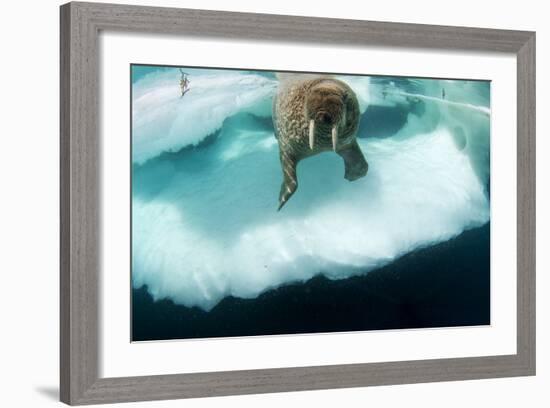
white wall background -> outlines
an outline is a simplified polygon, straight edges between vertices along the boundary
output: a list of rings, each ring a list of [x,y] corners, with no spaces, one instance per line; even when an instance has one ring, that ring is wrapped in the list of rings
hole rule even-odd
[[[3,385],[0,391],[0,405],[8,407],[42,407],[58,405],[58,187],[58,63],[59,59],[58,0],[8,2],[2,6],[0,84],[1,123],[7,124],[0,136],[1,157],[0,164],[1,205],[0,218],[4,284],[0,300],[1,326],[0,369]],[[538,373],[536,377],[366,388],[204,399],[184,401],[187,407],[219,407],[236,404],[242,407],[317,406],[369,406],[446,407],[485,406],[514,407],[518,406],[545,407],[550,403],[550,346],[550,297],[544,296],[549,283],[548,237],[550,194],[545,176],[550,173],[550,162],[542,155],[549,150],[549,128],[545,113],[550,107],[544,95],[549,88],[550,57],[549,50],[550,31],[543,2],[527,0],[510,4],[463,0],[455,2],[391,0],[372,2],[340,0],[333,5],[327,2],[284,0],[265,2],[246,0],[215,0],[149,1],[127,0],[137,4],[376,20],[533,30],[537,31],[538,114],[537,125],[538,220],[537,243]],[[182,400],[123,405],[129,407],[181,407]]]

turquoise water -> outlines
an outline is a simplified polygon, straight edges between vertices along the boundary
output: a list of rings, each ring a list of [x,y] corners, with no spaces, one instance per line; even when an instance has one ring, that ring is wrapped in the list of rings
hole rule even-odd
[[[189,93],[180,98],[179,68],[132,66],[132,280],[134,288],[146,287],[153,299],[168,299],[177,304],[209,311],[226,298],[254,299],[272,289],[321,277],[331,280],[343,280],[379,269],[416,250],[448,241],[465,231],[485,225],[489,220],[490,82],[357,76],[340,76],[357,94],[362,114],[358,135],[360,146],[370,166],[367,177],[350,183],[344,179],[343,163],[335,153],[323,153],[300,162],[298,169],[299,189],[282,211],[277,212],[279,190],[282,177],[271,117],[271,102],[279,84],[273,73],[265,72],[184,68],[191,80]]]

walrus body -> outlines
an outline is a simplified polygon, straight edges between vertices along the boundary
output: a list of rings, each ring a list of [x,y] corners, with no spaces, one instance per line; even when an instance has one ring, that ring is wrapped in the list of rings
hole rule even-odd
[[[279,146],[281,164],[283,172],[283,181],[279,197],[279,211],[296,191],[298,185],[296,170],[298,161],[325,151],[334,151],[343,158],[345,165],[345,178],[350,182],[366,175],[368,169],[368,165],[356,141],[356,135],[360,113],[357,98],[352,89],[342,81],[329,77],[315,77],[308,75],[300,76],[298,75],[282,81],[273,103],[273,117],[275,132]]]

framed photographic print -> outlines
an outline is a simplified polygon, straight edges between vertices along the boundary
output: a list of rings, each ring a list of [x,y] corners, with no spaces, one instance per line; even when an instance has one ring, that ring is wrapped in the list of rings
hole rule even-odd
[[[530,375],[535,371],[535,34],[528,32],[88,3],[70,3],[61,7],[61,400],[69,404],[104,403]]]

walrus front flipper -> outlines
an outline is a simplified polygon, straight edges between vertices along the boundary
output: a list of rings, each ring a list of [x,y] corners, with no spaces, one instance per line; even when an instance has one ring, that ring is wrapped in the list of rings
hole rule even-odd
[[[297,163],[295,159],[289,155],[281,152],[280,157],[281,165],[283,172],[283,184],[282,182],[279,198],[279,204],[278,211],[282,208],[294,193],[297,188],[297,182],[296,167]]]
[[[356,141],[336,152],[343,158],[345,165],[345,180],[353,181],[366,175],[368,170],[368,164],[359,146]]]

